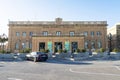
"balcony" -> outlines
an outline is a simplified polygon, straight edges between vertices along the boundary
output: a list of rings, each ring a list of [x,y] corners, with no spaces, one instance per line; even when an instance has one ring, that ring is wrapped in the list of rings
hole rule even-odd
[[[49,34],[45,35],[41,34],[33,34],[32,37],[84,37],[84,34],[76,34],[72,35],[68,34],[62,34],[58,35],[54,34]]]

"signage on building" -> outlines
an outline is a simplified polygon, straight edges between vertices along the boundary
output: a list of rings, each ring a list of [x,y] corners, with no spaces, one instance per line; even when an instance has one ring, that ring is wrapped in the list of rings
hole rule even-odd
[[[52,51],[52,42],[50,40],[48,43],[48,48],[51,53]]]
[[[65,48],[68,52],[70,49],[70,45],[69,41],[65,41]]]

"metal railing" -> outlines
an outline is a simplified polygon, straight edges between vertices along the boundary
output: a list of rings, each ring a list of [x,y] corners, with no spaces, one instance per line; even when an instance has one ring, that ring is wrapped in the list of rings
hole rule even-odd
[[[31,36],[36,37],[84,37],[84,34],[76,34],[72,35],[68,34],[62,34],[58,35],[54,34],[46,34],[48,35],[40,34],[34,34]]]
[[[34,25],[32,24],[36,25],[43,24],[41,25],[46,24],[58,24],[54,21],[9,21],[9,25]],[[60,23],[63,24],[86,24],[84,25],[89,24],[94,24],[92,25],[96,24],[100,24],[107,25],[107,21],[64,21]]]

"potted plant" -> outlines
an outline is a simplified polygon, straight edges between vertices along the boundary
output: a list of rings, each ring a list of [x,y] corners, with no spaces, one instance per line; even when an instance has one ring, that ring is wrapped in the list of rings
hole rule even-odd
[[[48,48],[47,50],[46,48],[45,53],[49,53],[50,52]]]
[[[113,52],[117,52],[116,53],[120,51],[116,48],[115,49],[114,47]]]
[[[76,52],[79,53],[81,52],[80,49],[77,49]]]

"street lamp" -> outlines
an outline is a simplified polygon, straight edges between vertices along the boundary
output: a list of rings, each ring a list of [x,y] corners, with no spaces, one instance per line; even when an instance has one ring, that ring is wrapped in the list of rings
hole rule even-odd
[[[20,51],[21,47],[20,43],[21,45],[21,41],[22,40],[18,39],[19,49],[19,53]]]
[[[109,51],[108,55],[110,55],[110,53],[112,50],[111,42],[112,40],[112,34],[110,33],[108,34],[109,46]]]

